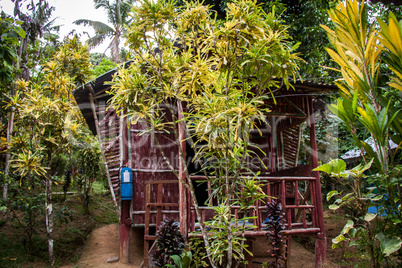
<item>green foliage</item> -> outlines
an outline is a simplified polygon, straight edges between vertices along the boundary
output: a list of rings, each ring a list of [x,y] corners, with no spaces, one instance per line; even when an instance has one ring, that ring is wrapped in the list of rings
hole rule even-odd
[[[54,58],[60,69],[60,71],[66,73],[71,79],[75,87],[81,86],[92,78],[92,74],[90,60],[89,47],[82,44],[76,35],[71,38],[66,37],[64,45],[60,47],[58,51],[55,52]]]
[[[95,136],[90,135],[87,129],[87,135],[83,136],[81,142],[86,146],[83,148],[78,148],[74,154],[75,160],[74,172],[76,172],[75,177],[74,175],[76,185],[79,192],[82,203],[86,214],[90,213],[89,207],[91,199],[91,192],[93,184],[96,180],[100,181],[104,181],[104,167],[101,158],[101,154],[98,142]]]
[[[346,243],[350,247],[355,246],[359,249],[355,254],[364,259],[370,259],[373,266],[378,267],[386,257],[393,253],[397,252],[401,246],[400,239],[387,230],[387,236],[382,233],[384,221],[378,221],[376,213],[369,213],[369,207],[386,205],[385,198],[382,194],[374,191],[376,187],[367,188],[366,183],[362,178],[367,177],[363,174],[370,168],[373,160],[364,166],[359,165],[352,169],[346,171],[346,163],[342,160],[338,159],[330,162],[315,169],[315,171],[323,171],[337,178],[339,183],[344,186],[347,191],[344,194],[337,191],[330,191],[327,196],[328,201],[334,197],[336,197],[335,203],[329,206],[330,209],[336,210],[342,207],[351,212],[350,218],[339,235],[332,240],[332,248],[340,247]],[[377,184],[382,185],[380,180],[377,180]],[[389,210],[388,213],[393,213]],[[387,214],[384,218],[387,219]]]
[[[34,236],[38,234],[38,231],[37,231],[42,223],[39,219],[43,214],[43,210],[44,196],[39,194],[38,188],[40,187],[39,183],[35,182],[31,182],[25,191],[11,191],[11,194],[14,195],[13,200],[8,202],[7,206],[8,210],[11,215],[11,221],[17,226],[22,229],[24,234],[23,236],[26,242],[24,246],[25,251],[28,255],[32,253],[37,245],[34,242]],[[19,214],[16,212],[21,210],[22,214]],[[25,183],[22,185],[27,186],[27,184]]]
[[[0,21],[0,37],[1,41],[0,46],[0,93],[5,93],[4,88],[11,86],[11,83],[14,76],[14,69],[13,62],[17,60],[17,48],[19,44],[19,38],[25,38],[25,31],[21,27],[19,22],[14,21],[14,19],[8,16],[3,12],[1,12]]]
[[[402,28],[400,24],[397,20],[394,14],[391,11],[388,21],[388,25],[383,20],[379,19],[377,20],[381,27],[381,32],[380,34],[381,38],[381,42],[387,50],[385,52],[383,57],[384,61],[388,64],[388,68],[394,72],[397,77],[392,77],[393,83],[392,81],[389,85],[399,90],[402,90],[402,83],[400,79],[402,79],[402,64],[400,61],[400,57],[402,54],[402,48],[400,44],[402,40]]]
[[[157,238],[155,242],[156,248],[152,255],[152,259],[156,267],[163,267],[168,264],[172,264],[176,262],[176,257],[172,258],[172,256],[177,255],[181,255],[186,247],[184,238],[180,232],[178,223],[173,220],[167,219],[159,226],[156,234]],[[186,253],[183,259],[187,260],[189,256],[188,257]]]
[[[286,9],[282,12],[282,17],[287,25],[289,25],[289,34],[295,42],[300,42],[301,44],[298,50],[301,56],[305,61],[300,64],[300,73],[302,77],[306,79],[311,78],[327,81],[338,74],[333,71],[324,67],[325,66],[333,66],[329,56],[324,52],[323,48],[329,45],[329,40],[326,38],[324,30],[319,25],[330,20],[326,9],[333,7],[335,1],[321,0],[306,0],[302,1],[284,0],[279,1],[268,1],[272,3],[286,5]]]
[[[327,81],[337,74],[335,72],[322,66],[331,66],[334,64],[330,61],[330,57],[324,52],[323,48],[329,45],[329,42],[325,35],[324,31],[319,25],[329,20],[327,9],[334,6],[335,1],[327,0],[295,0],[258,0],[257,2],[266,13],[274,11],[276,18],[288,26],[289,35],[294,44],[301,43],[298,50],[305,62],[300,62],[300,73],[303,78],[325,79]],[[213,16],[220,20],[225,20],[228,14],[227,9],[231,1],[223,0],[207,0],[202,2],[214,12]],[[185,1],[179,0],[176,6],[181,6],[185,5]]]
[[[14,14],[15,18],[21,21],[21,27],[26,33],[25,37],[20,39],[20,45],[18,51],[18,57],[15,62],[16,72],[16,78],[28,81],[30,77],[40,77],[40,66],[47,62],[54,53],[59,44],[55,32],[58,32],[59,28],[58,26],[54,26],[55,19],[51,17],[55,8],[50,5],[48,1],[42,0],[44,1],[32,2],[28,2],[24,5],[19,1],[14,1]]]
[[[78,38],[66,39],[65,45],[58,50],[54,56],[53,60],[48,62],[43,66],[41,79],[27,81],[23,80],[16,81],[17,89],[16,94],[8,99],[7,107],[15,107],[15,134],[11,139],[9,150],[12,157],[10,167],[19,177],[19,185],[13,184],[20,196],[21,202],[29,204],[41,196],[43,203],[33,206],[35,211],[20,208],[24,213],[24,217],[28,217],[31,226],[35,225],[37,218],[34,213],[46,211],[46,224],[49,242],[49,253],[51,265],[54,265],[53,253],[52,233],[54,216],[62,221],[70,217],[68,209],[53,210],[52,187],[60,182],[67,161],[64,155],[70,146],[70,142],[74,141],[73,137],[80,135],[82,126],[80,123],[82,119],[79,115],[78,110],[71,100],[71,93],[75,86],[82,83],[90,75],[89,64],[89,54],[86,47],[81,45]],[[36,227],[30,227],[33,231]],[[91,160],[95,158],[93,154]]]
[[[323,171],[338,179],[338,183],[344,187],[344,192],[332,191],[327,194],[327,201],[336,196],[335,204],[330,205],[330,210],[345,207],[353,213],[339,236],[333,239],[333,247],[338,247],[344,243],[358,248],[357,254],[367,261],[374,267],[380,267],[384,262],[393,263],[389,255],[398,253],[401,246],[400,242],[401,204],[399,196],[401,191],[400,166],[395,165],[394,158],[389,156],[389,140],[391,135],[396,141],[400,140],[401,118],[391,102],[383,98],[383,93],[378,83],[381,74],[380,63],[381,51],[385,52],[384,61],[388,63],[388,68],[398,76],[393,77],[389,85],[398,89],[399,85],[399,60],[398,56],[402,29],[397,22],[395,16],[390,15],[389,25],[379,19],[381,31],[377,32],[374,26],[369,26],[367,18],[367,6],[354,0],[350,0],[338,4],[335,9],[330,10],[329,14],[334,23],[334,30],[324,26],[335,49],[327,49],[328,53],[340,67],[339,71],[344,77],[336,82],[340,90],[341,97],[328,108],[335,114],[351,135],[355,146],[359,148],[363,159],[363,163],[350,170],[346,170],[346,163],[342,160],[334,160],[317,168],[316,171]],[[362,129],[370,133],[372,145],[358,137]],[[371,207],[377,207],[377,213],[368,212]],[[374,163],[375,169],[370,167]],[[355,124],[359,121],[360,125]]]
[[[206,260],[206,252],[204,242],[202,239],[195,237],[190,237],[189,240],[188,246],[191,251],[192,255],[192,262],[194,263],[195,267],[206,267],[208,266]]]
[[[192,264],[192,255],[191,251],[184,251],[180,256],[178,255],[174,255],[170,257],[174,260],[174,265],[170,264],[167,264],[166,267],[173,268],[191,268],[196,267],[195,264]]]
[[[24,237],[19,236],[15,235],[15,234],[11,236],[7,233],[2,231],[0,233],[0,246],[2,250],[0,252],[0,266],[3,267],[18,268],[35,261],[38,262],[43,262],[43,259],[47,257],[45,256],[46,248],[42,247],[44,240],[41,236],[35,235],[32,237],[33,243],[35,246],[30,253],[30,255],[26,254],[26,250],[22,250],[26,245],[27,242]]]
[[[104,57],[100,62],[100,63],[94,66],[92,74],[95,77],[97,77],[117,67],[117,65],[114,61],[113,63],[109,58]]]
[[[381,252],[387,257],[394,253],[400,249],[402,245],[402,241],[400,238],[396,237],[392,237],[392,238],[387,237],[382,233],[380,233],[376,235],[376,237],[380,242],[380,244]]]
[[[342,207],[351,212],[350,218],[339,235],[332,240],[334,249],[346,243],[350,247],[355,245],[358,249],[358,255],[366,259],[370,259],[372,265],[377,267],[391,254],[397,252],[401,247],[400,238],[394,235],[399,236],[400,232],[396,230],[397,226],[387,228],[384,226],[394,225],[400,223],[400,208],[401,204],[399,199],[394,201],[398,209],[394,210],[383,193],[387,189],[394,189],[395,187],[386,187],[385,180],[375,176],[365,181],[365,172],[370,169],[373,159],[366,165],[359,165],[349,170],[346,169],[346,165],[343,160],[337,159],[316,168],[315,171],[323,171],[338,179],[338,183],[345,188],[345,192],[332,191],[327,194],[328,201],[336,197],[335,203],[329,206],[330,209],[336,210]],[[377,213],[369,213],[369,207],[380,207],[387,208],[386,214],[379,209]],[[375,182],[376,187],[366,187],[371,182]],[[383,220],[376,219],[378,215],[382,215]],[[391,218],[398,219],[398,221],[392,221]],[[392,262],[389,258],[387,261]]]
[[[231,208],[223,204],[214,207],[215,215],[211,221],[206,222],[206,226],[210,227],[210,232],[213,236],[209,249],[212,255],[210,259],[220,267],[227,267],[231,259],[229,255],[229,248],[231,248],[232,257],[235,263],[245,263],[245,252],[252,255],[252,253],[247,250],[248,245],[245,244],[246,238],[243,236],[236,235],[236,233],[241,233],[247,230],[252,230],[256,226],[245,224],[253,217],[244,217],[240,219],[236,219],[229,209]]]
[[[339,174],[343,173],[346,169],[346,164],[343,160],[339,159],[335,159],[337,160],[333,160],[326,164],[320,166],[314,169],[314,171],[323,171],[329,174],[333,173],[338,174]]]
[[[390,81],[388,85],[393,88],[386,92],[385,98],[381,98],[381,103],[386,103],[388,97],[393,105],[389,108],[391,113],[395,114],[395,118],[390,125],[394,132],[395,133],[391,137],[396,144],[401,145],[402,139],[402,115],[400,111],[401,107],[401,96],[402,84],[401,80],[402,76],[402,64],[400,61],[400,57],[402,54],[402,49],[399,43],[402,39],[402,32],[401,23],[397,21],[396,16],[391,12],[389,16],[388,25],[379,18],[378,22],[381,27],[380,37],[380,41],[385,48],[382,58],[387,65],[388,69],[392,71],[395,76],[391,76]]]

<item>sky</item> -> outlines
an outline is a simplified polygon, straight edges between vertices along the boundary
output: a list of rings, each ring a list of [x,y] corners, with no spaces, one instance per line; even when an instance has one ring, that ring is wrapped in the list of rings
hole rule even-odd
[[[86,26],[77,26],[72,22],[79,19],[87,19],[99,21],[107,23],[107,19],[106,12],[102,9],[95,9],[94,6],[93,0],[48,0],[49,4],[56,8],[53,12],[53,18],[57,17],[54,25],[61,25],[60,32],[61,39],[74,29],[79,33],[87,32],[91,36],[95,33],[90,27]],[[13,15],[14,3],[10,0],[0,0],[0,10],[3,10],[6,14]],[[103,53],[107,47],[109,41],[105,40],[103,44],[96,48],[91,50],[91,52],[98,52]],[[87,38],[87,35],[83,34],[80,39],[84,42]],[[24,6],[31,1],[27,0],[23,5]],[[36,3],[39,1],[35,0],[33,1]],[[105,54],[109,55],[110,51]]]

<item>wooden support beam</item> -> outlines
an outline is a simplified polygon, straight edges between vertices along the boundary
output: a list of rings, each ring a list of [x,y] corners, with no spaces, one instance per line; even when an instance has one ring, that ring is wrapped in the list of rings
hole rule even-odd
[[[150,212],[150,208],[149,206],[145,206],[145,219],[144,238],[144,267],[148,267],[149,265],[149,241],[151,240],[149,237],[149,232]],[[146,183],[145,198],[145,204],[146,204],[150,203],[150,199],[151,185]]]
[[[276,150],[276,134],[277,129],[276,128],[276,124],[275,117],[272,117],[271,120],[270,147],[271,167],[270,167],[272,172],[276,172],[277,171]]]
[[[157,202],[158,206],[157,207],[156,222],[156,226],[159,227],[162,221],[162,208],[163,202],[162,204],[163,190],[163,184],[158,184],[157,187]]]
[[[131,225],[130,208],[131,200],[121,200],[121,207],[120,230],[120,262],[127,265],[130,261],[130,246],[129,248],[130,243],[129,234]],[[125,166],[128,162],[128,139],[127,118],[123,116],[120,120],[120,141],[119,146],[120,144],[121,158],[121,166]],[[120,177],[120,174],[117,175]]]
[[[315,189],[315,196],[316,202],[315,202],[318,227],[320,228],[319,238],[316,240],[315,261],[315,267],[321,267],[326,261],[326,242],[323,213],[322,198],[320,179],[319,172],[315,171],[314,170],[313,174],[316,178]],[[314,169],[318,166],[318,153],[315,128],[314,108],[313,110],[312,96],[309,99],[309,110],[310,132],[310,143],[311,145],[312,163]]]
[[[292,176],[280,176],[276,177],[266,176],[258,176],[259,181],[275,182],[273,181],[278,182],[283,180],[288,181],[316,181],[316,177],[312,177]],[[200,175],[191,175],[191,180],[206,180],[207,178],[206,176]],[[240,176],[240,178],[247,178],[247,176]],[[211,176],[208,178],[215,178],[215,176]]]

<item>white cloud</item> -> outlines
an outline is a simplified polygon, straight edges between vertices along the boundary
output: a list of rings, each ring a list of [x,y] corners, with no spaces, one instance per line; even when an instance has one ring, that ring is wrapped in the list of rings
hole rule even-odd
[[[55,7],[52,18],[57,18],[54,25],[61,25],[60,32],[60,38],[63,39],[67,35],[73,30],[82,35],[81,36],[81,40],[86,41],[87,37],[86,32],[91,36],[95,33],[90,27],[80,26],[73,24],[74,21],[80,19],[86,19],[95,20],[107,23],[107,17],[106,12],[102,9],[95,9],[94,6],[93,0],[48,0],[49,4]],[[8,14],[13,15],[14,5],[10,0],[1,0],[0,9]],[[93,52],[99,52],[103,53],[107,47],[109,41],[105,40],[103,44],[90,51]],[[30,2],[28,1],[23,4],[23,7]],[[39,1],[33,1],[36,3]]]

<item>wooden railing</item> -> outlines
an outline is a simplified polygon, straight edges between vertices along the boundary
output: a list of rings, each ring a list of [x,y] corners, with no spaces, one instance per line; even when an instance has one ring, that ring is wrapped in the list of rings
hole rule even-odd
[[[314,190],[315,189],[316,177],[296,177],[292,176],[280,177],[269,177],[266,176],[257,178],[263,186],[263,191],[270,197],[264,202],[259,201],[248,208],[247,216],[256,217],[248,223],[256,227],[246,234],[251,236],[256,235],[262,235],[266,233],[264,221],[268,218],[266,211],[266,202],[269,202],[271,198],[277,198],[280,202],[285,212],[286,224],[286,229],[284,232],[288,234],[317,233],[320,231],[318,223],[318,212],[315,205],[317,197]],[[203,222],[213,217],[212,208],[208,206],[200,207]],[[190,230],[194,232],[197,228],[194,206],[191,210]],[[238,217],[240,206],[232,206],[233,212],[237,219]],[[206,176],[191,176],[192,180],[206,180]]]
[[[144,264],[147,268],[149,264],[149,254],[152,250],[149,243],[156,240],[156,234],[150,234],[150,229],[151,225],[156,227],[160,226],[163,219],[163,215],[171,214],[179,214],[179,203],[171,203],[163,202],[164,188],[165,185],[173,184],[177,184],[180,182],[177,180],[164,180],[160,181],[146,181],[145,202],[145,217],[144,240]],[[156,186],[156,200],[152,199],[151,194]],[[155,224],[151,224],[151,221],[156,223]],[[154,246],[154,243],[152,242],[152,247]],[[150,218],[154,217],[154,219]]]
[[[245,233],[246,237],[258,236],[262,236],[266,234],[266,225],[264,222],[268,217],[266,210],[267,208],[265,203],[270,201],[273,198],[277,198],[280,202],[285,212],[286,226],[284,233],[288,235],[299,234],[318,233],[320,230],[318,220],[318,212],[315,205],[317,196],[314,190],[317,182],[315,177],[257,177],[263,186],[263,191],[270,197],[264,202],[257,202],[244,213],[244,210],[240,213],[240,206],[232,206],[232,211],[237,219],[241,218],[240,214],[255,217],[246,224],[254,227]],[[145,203],[144,257],[145,265],[148,265],[149,253],[153,250],[150,247],[150,242],[156,240],[156,234],[150,234],[150,228],[154,226],[158,228],[166,215],[175,215],[179,216],[179,203],[169,202],[164,201],[164,197],[167,193],[163,191],[167,185],[174,184],[178,184],[179,180],[162,180],[160,181],[150,181],[146,182]],[[201,206],[200,209],[203,222],[213,218],[213,210],[211,206]],[[193,232],[197,230],[198,222],[197,224],[194,207],[192,205],[189,221],[189,230]],[[206,180],[205,176],[192,176],[191,180]]]

